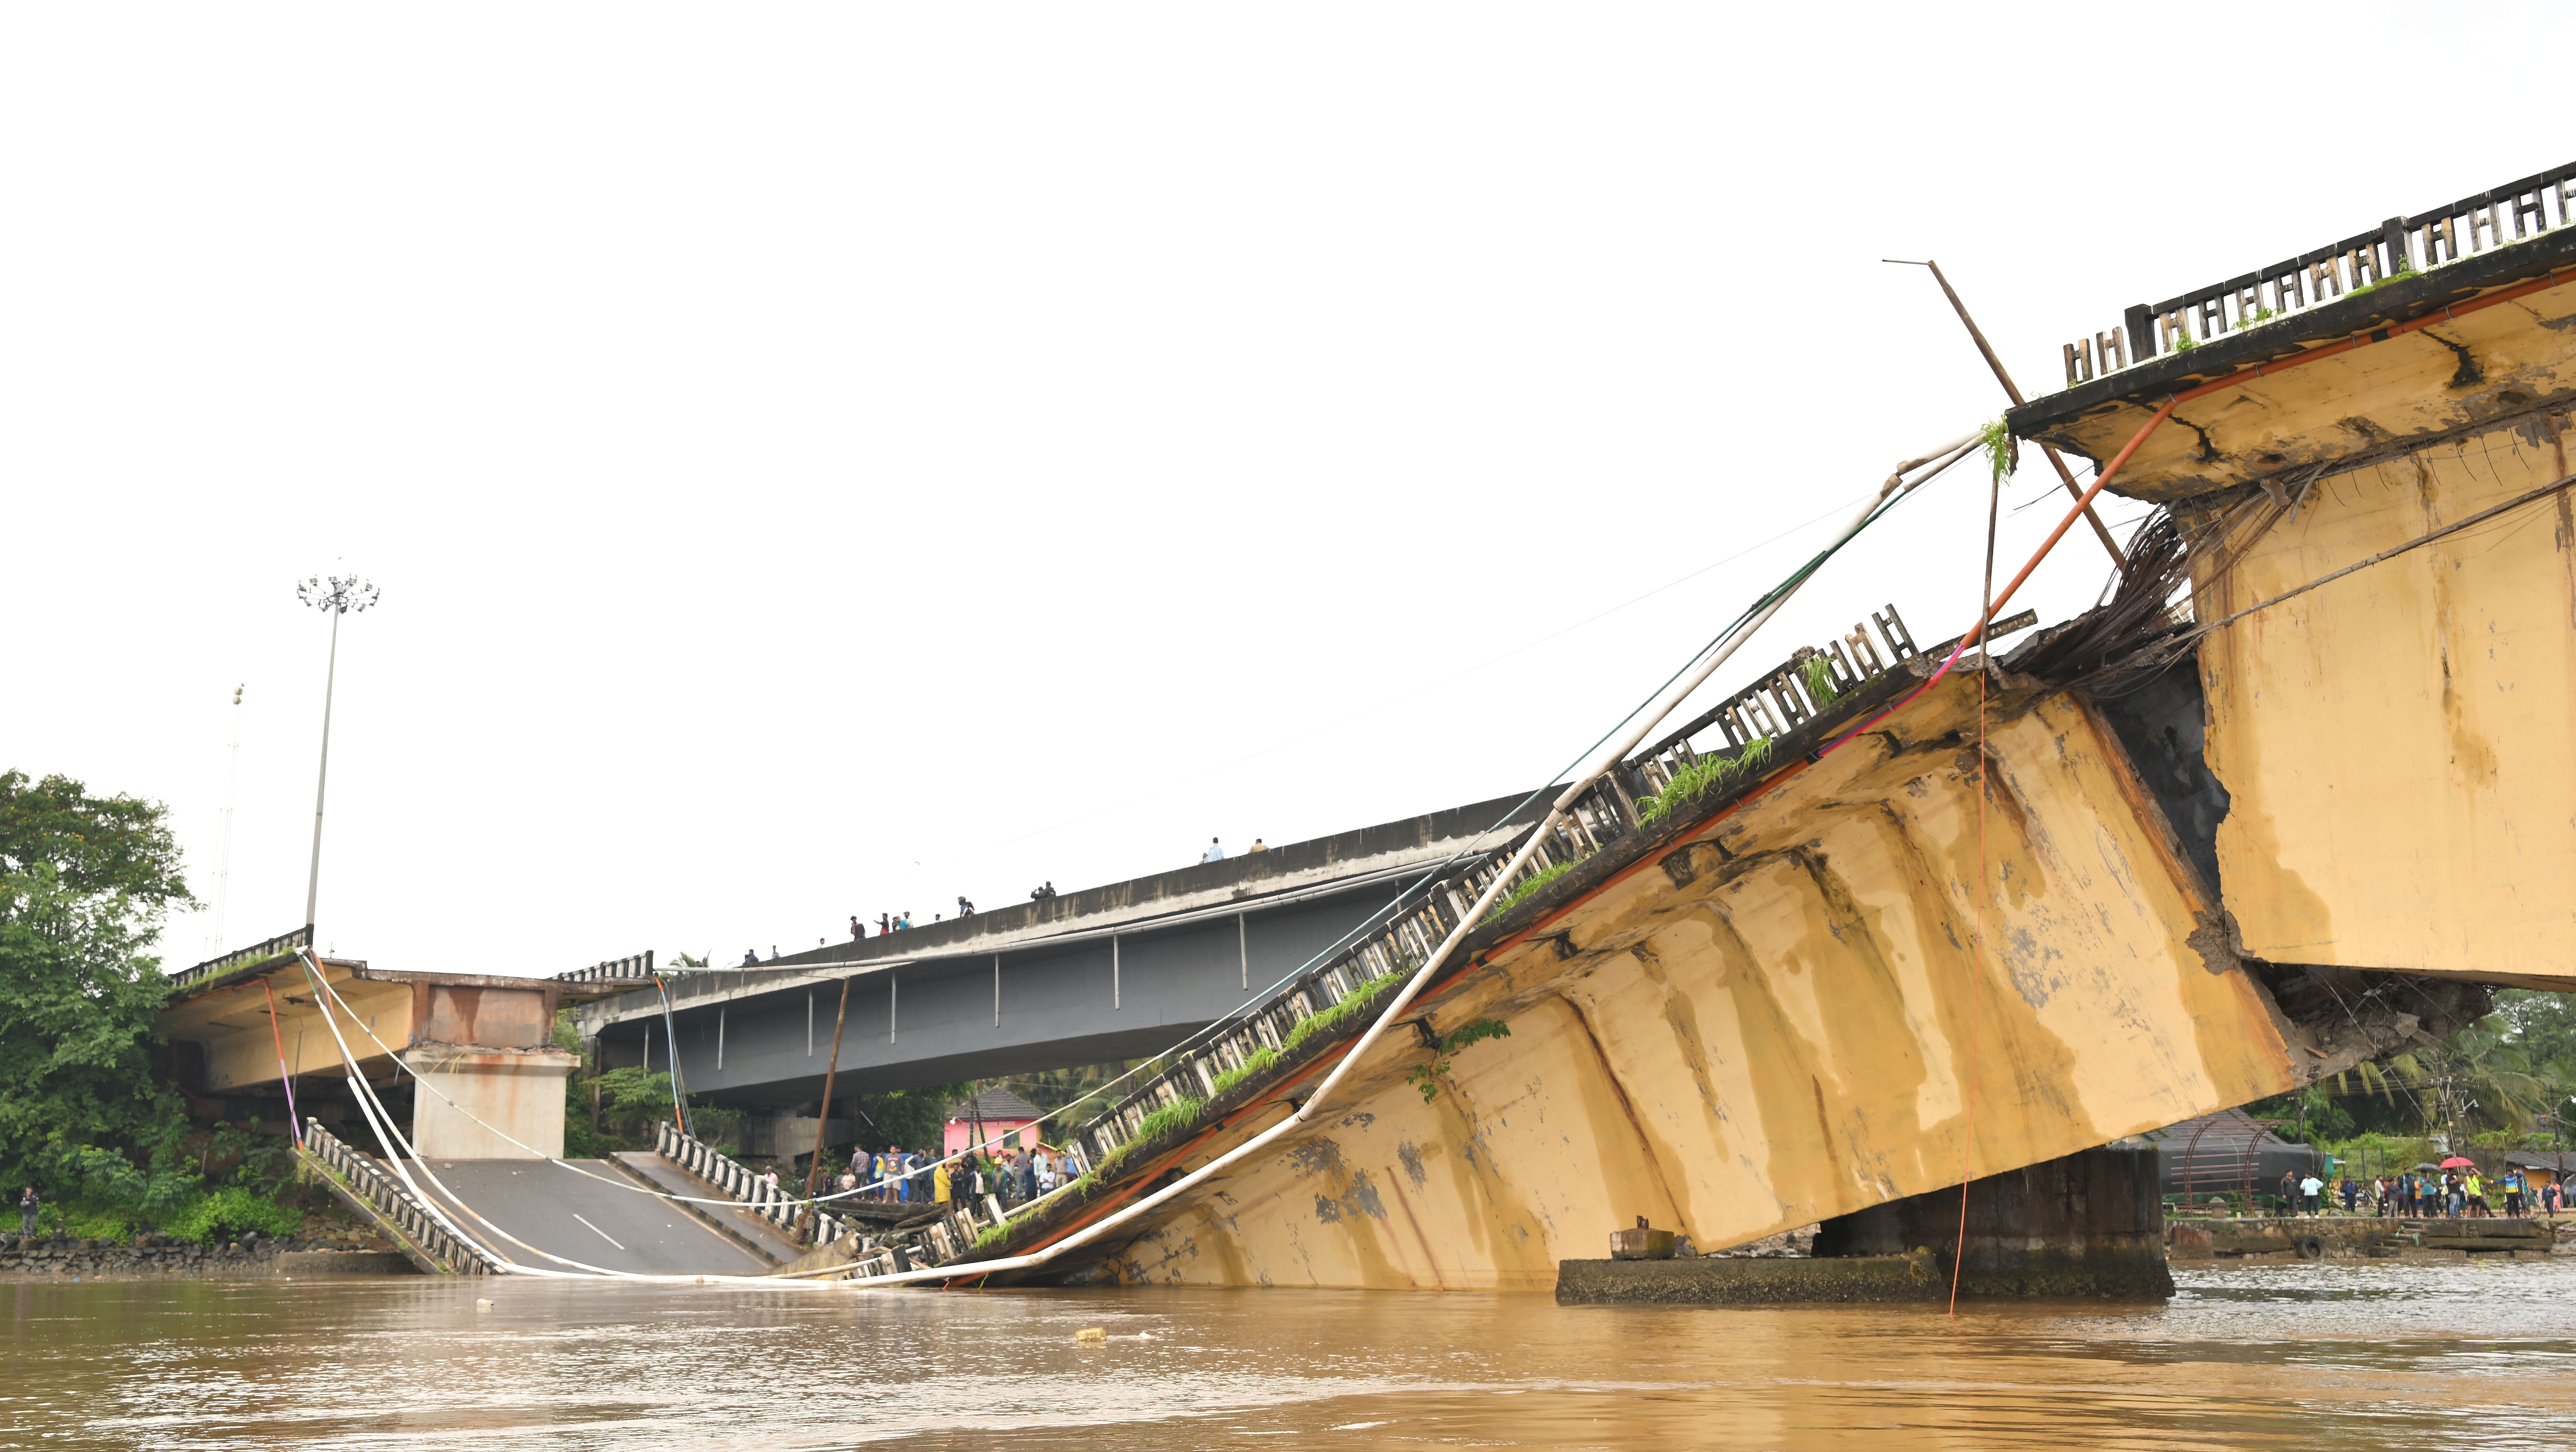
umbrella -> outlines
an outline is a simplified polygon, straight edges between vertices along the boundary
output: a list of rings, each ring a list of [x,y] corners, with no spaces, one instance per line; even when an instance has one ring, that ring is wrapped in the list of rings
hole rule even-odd
[[[2475,1168],[2474,1161],[2463,1157],[2454,1156],[2441,1161],[2438,1168],[2442,1169]]]

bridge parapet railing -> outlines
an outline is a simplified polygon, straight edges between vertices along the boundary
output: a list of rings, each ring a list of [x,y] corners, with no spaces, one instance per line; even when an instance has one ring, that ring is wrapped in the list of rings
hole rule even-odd
[[[655,1148],[661,1155],[735,1199],[738,1208],[761,1217],[817,1246],[837,1240],[851,1228],[849,1223],[816,1205],[798,1203],[787,1191],[667,1121],[657,1121]]]
[[[446,1274],[487,1274],[498,1270],[500,1266],[479,1247],[464,1242],[447,1230],[402,1183],[369,1156],[338,1140],[316,1120],[307,1119],[299,1148],[308,1161],[329,1171],[344,1190],[410,1241],[416,1262],[424,1258]]]
[[[552,976],[555,981],[570,982],[622,981],[649,978],[655,974],[655,951],[649,949],[642,953],[615,960],[605,961],[592,966],[564,971]]]
[[[1409,894],[1366,934],[1231,1020],[1210,1038],[1168,1057],[1129,1095],[1076,1130],[1070,1138],[1087,1154],[1105,1161],[1138,1138],[1149,1115],[1186,1100],[1206,1101],[1259,1070],[1262,1055],[1282,1052],[1300,1023],[1423,963],[1527,841],[1524,833]],[[1920,654],[1893,603],[1837,640],[1801,649],[1741,690],[1608,773],[1573,804],[1498,901],[1561,872],[1640,828],[1639,798],[1664,793],[1685,772],[1704,763],[1690,739],[1717,727],[1727,743],[1722,755],[1733,758],[1828,715],[1898,663]]]
[[[173,985],[184,988],[242,969],[284,958],[311,946],[313,928],[308,924],[246,948],[235,950],[168,975]]]
[[[2127,307],[2118,326],[2067,342],[2062,348],[2066,387],[2076,385],[2306,311],[2410,274],[2428,273],[2464,257],[2491,251],[2568,225],[2576,216],[2576,163],[2568,163],[2416,215],[2390,217],[2376,227],[2240,275],[2199,287],[2161,302]]]

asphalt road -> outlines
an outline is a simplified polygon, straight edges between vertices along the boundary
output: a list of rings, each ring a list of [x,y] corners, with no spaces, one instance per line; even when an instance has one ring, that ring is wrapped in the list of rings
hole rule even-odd
[[[645,1192],[632,1173],[601,1159],[569,1161],[599,1178],[594,1180],[541,1160],[431,1160],[430,1167],[452,1193],[446,1207],[460,1225],[512,1260],[535,1267],[570,1269],[499,1237],[472,1214],[459,1213],[456,1200],[518,1239],[556,1256],[606,1270],[664,1274],[738,1274],[766,1272],[776,1267],[680,1208]]]

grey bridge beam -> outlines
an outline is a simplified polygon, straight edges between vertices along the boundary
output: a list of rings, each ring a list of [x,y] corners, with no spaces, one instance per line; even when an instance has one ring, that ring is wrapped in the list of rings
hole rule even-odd
[[[1528,824],[1503,818],[1521,799],[1505,798],[893,934],[816,950],[750,969],[684,974],[672,984],[668,1026],[659,995],[630,992],[580,1009],[582,1031],[598,1038],[604,1065],[668,1067],[675,1029],[681,1070],[691,1093],[728,1104],[795,1106],[820,1099],[844,979],[850,987],[834,1094],[872,1092],[1153,1056],[1252,1000],[1364,923],[1422,870],[1461,851],[1488,850]],[[1536,820],[1545,800],[1512,816]]]

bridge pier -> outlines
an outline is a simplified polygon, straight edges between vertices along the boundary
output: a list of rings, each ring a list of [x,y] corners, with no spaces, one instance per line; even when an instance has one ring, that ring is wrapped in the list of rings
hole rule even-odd
[[[415,1090],[411,1139],[424,1159],[510,1159],[561,1158],[564,1145],[564,1081],[579,1064],[578,1058],[559,1049],[459,1048],[436,1046],[406,1050],[402,1060],[420,1076],[423,1087]]]
[[[1953,1187],[1891,1201],[1821,1223],[1812,1252],[1818,1258],[1898,1256],[1929,1250],[1945,1289],[1954,1260],[1963,1264],[1958,1283],[1961,1298],[2093,1297],[2124,1300],[2163,1300],[2175,1290],[2166,1262],[2158,1149],[2125,1141],[1972,1181],[1966,1188],[1967,1234],[1960,1236],[1961,1192]]]

